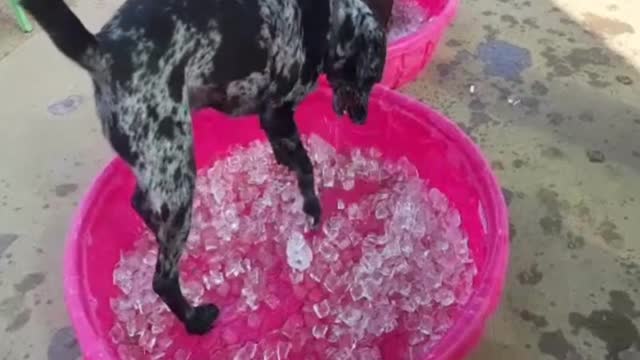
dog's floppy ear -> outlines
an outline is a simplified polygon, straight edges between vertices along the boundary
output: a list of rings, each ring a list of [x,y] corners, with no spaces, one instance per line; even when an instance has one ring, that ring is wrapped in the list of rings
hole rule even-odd
[[[367,30],[358,35],[354,41],[358,50],[358,65],[357,63],[358,79],[366,83],[373,79],[377,82],[381,80],[381,78],[386,58],[386,33],[382,27],[373,19],[367,22],[369,26]]]
[[[393,0],[365,0],[365,1],[383,28],[388,29],[388,25],[391,17],[393,5]]]

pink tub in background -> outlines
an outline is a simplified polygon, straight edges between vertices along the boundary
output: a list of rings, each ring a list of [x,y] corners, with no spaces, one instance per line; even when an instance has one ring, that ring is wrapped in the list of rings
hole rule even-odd
[[[459,0],[415,0],[429,15],[429,21],[420,26],[415,32],[391,42],[388,47],[386,64],[382,84],[393,89],[399,88],[412,82],[424,71],[431,60],[446,30],[452,23],[457,11]]]
[[[457,11],[459,0],[394,0],[398,2],[405,1],[415,1],[429,16],[429,20],[425,22],[413,32],[407,35],[390,41],[387,48],[387,56],[383,78],[380,84],[393,89],[397,89],[414,81],[427,67],[444,35],[446,30],[452,23]],[[326,86],[326,80],[323,76],[321,83]]]

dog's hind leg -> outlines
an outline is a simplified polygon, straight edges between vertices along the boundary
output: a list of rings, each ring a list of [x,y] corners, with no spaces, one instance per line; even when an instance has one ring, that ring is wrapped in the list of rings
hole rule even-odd
[[[269,108],[260,114],[260,123],[263,130],[265,131],[270,142],[277,161],[296,173],[299,188],[304,200],[303,205],[303,211],[308,215],[313,218],[314,225],[319,224],[321,216],[321,206],[315,191],[313,167],[309,157],[301,141],[294,119],[294,112],[292,104],[286,104],[277,108]]]
[[[212,304],[193,307],[184,296],[180,288],[179,271],[179,263],[190,229],[193,197],[196,172],[195,167],[191,121],[185,108],[173,109],[170,116],[147,120],[152,121],[151,128],[143,142],[138,144],[139,157],[133,166],[137,179],[137,187],[131,203],[147,225],[156,235],[158,246],[158,255],[153,282],[153,289],[175,315],[183,323],[190,334],[204,334],[210,330],[219,313],[218,308]]]

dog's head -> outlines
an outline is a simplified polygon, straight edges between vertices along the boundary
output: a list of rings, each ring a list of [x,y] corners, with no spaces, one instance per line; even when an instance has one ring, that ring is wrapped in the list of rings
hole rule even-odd
[[[368,6],[359,0],[340,0],[333,2],[331,30],[327,58],[325,64],[325,71],[330,84],[334,92],[334,97],[333,101],[334,109],[338,115],[346,114],[356,123],[364,123],[367,116],[369,97],[374,85],[379,82],[382,78],[386,55],[386,38],[384,29],[376,19]]]

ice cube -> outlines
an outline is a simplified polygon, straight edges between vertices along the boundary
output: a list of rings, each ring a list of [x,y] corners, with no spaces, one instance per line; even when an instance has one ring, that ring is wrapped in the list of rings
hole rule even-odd
[[[402,253],[399,242],[396,238],[386,244],[382,252],[382,256],[385,260],[391,258],[398,256]]]
[[[388,237],[383,234],[384,235],[368,234],[367,234],[364,240],[369,243],[371,244],[378,245],[386,245],[389,239]]]
[[[338,252],[332,244],[326,241],[321,241],[319,245],[318,246],[318,251],[323,258],[329,263],[337,261],[339,257],[339,253]]]
[[[138,315],[134,315],[134,316],[128,319],[125,325],[126,332],[129,337],[134,337],[134,336],[142,333],[146,327],[146,321],[142,316]]]
[[[301,329],[304,324],[304,320],[301,315],[293,315],[288,319],[286,320],[282,327],[281,332],[290,339],[294,339]]]
[[[322,163],[327,161],[335,156],[335,148],[323,139],[316,134],[312,134],[308,139],[310,151],[314,160],[319,163]]]
[[[434,299],[435,300],[441,304],[441,305],[446,306],[452,305],[455,301],[455,297],[454,292],[444,287],[441,287],[441,288],[437,290],[435,294]]]
[[[362,317],[362,311],[354,307],[352,307],[341,311],[338,315],[338,319],[343,322],[343,323],[349,327],[354,327],[359,321]]]
[[[299,271],[303,271],[309,268],[313,259],[313,253],[311,249],[307,244],[302,233],[294,232],[289,238],[286,249],[287,261],[288,265],[293,269]]]
[[[345,348],[341,348],[333,354],[331,358],[337,360],[353,360],[353,357],[350,350]]]
[[[183,293],[185,297],[196,305],[200,303],[204,294],[204,288],[202,284],[198,282],[194,281],[190,281],[183,285]]]
[[[344,190],[349,191],[354,189],[355,185],[355,180],[352,178],[347,178],[342,180],[342,186]]]
[[[317,262],[312,266],[312,267],[309,272],[309,277],[313,280],[317,282],[321,282],[323,279],[326,273],[327,269],[325,265],[321,263]]]
[[[188,351],[184,349],[179,349],[175,352],[174,356],[174,360],[190,360],[191,358],[191,353]]]
[[[349,220],[356,220],[361,218],[361,211],[357,203],[351,203],[347,208],[347,213]]]
[[[132,278],[133,276],[132,272],[125,268],[117,267],[113,274],[113,283],[119,287],[121,291],[125,294],[130,294],[133,288]]]
[[[423,334],[419,332],[412,332],[409,337],[409,344],[413,346],[424,342],[427,340],[427,337]]]
[[[156,335],[158,335],[164,332],[170,325],[171,324],[170,317],[166,317],[168,316],[161,314],[159,315],[155,315],[150,318],[151,322],[151,332]]]
[[[270,293],[265,297],[264,301],[265,303],[270,309],[275,310],[280,306],[281,302],[279,298],[275,295]]]
[[[326,299],[321,302],[317,303],[313,306],[313,310],[317,317],[321,319],[326,317],[330,314],[331,310],[331,308],[329,303]]]
[[[203,280],[202,280],[206,290],[210,290],[215,287],[220,285],[225,281],[224,276],[221,271],[210,270],[209,273],[204,276],[203,275]]]
[[[145,350],[147,352],[152,352],[156,343],[156,336],[150,331],[144,331],[140,337],[138,342],[139,346]]]
[[[426,335],[432,335],[433,330],[435,323],[434,319],[429,315],[424,315],[426,316],[423,316],[418,326],[418,330],[422,333]]]
[[[299,284],[303,282],[304,280],[304,272],[294,270],[289,273],[289,277],[291,281],[292,284]]]
[[[388,208],[386,203],[382,202],[380,202],[376,205],[375,212],[375,218],[379,220],[382,220],[388,218],[391,214]]]
[[[245,303],[250,309],[254,311],[258,309],[259,305],[258,301],[258,297],[254,290],[253,289],[248,287],[244,287],[241,291],[241,294],[245,301]]]
[[[456,228],[460,226],[461,224],[461,219],[460,214],[458,210],[454,208],[450,208],[446,215],[446,224],[447,226]]]
[[[365,347],[364,348],[360,348],[355,350],[355,358],[358,360],[382,360],[382,356],[379,349],[376,347],[373,348]]]
[[[256,355],[258,349],[258,345],[256,343],[252,342],[248,342],[241,348],[236,353],[233,358],[233,360],[253,360]]]
[[[156,263],[157,259],[157,252],[153,251],[149,251],[144,257],[142,261],[144,265],[146,265],[150,267],[154,267]]]
[[[350,291],[351,297],[353,301],[357,301],[364,298],[365,296],[365,290],[363,284],[359,282],[355,282],[350,288]]]
[[[367,278],[362,281],[363,293],[363,297],[364,297],[370,300],[374,300],[377,294],[382,281],[382,279],[379,279]]]
[[[382,266],[382,258],[378,252],[374,251],[371,251],[364,254],[363,255],[360,261],[363,270],[368,273],[372,273],[377,270]]]
[[[343,279],[332,271],[328,272],[330,273],[327,273],[323,282],[324,287],[328,291],[332,293],[336,293],[340,287],[341,286],[343,285]]]
[[[317,324],[319,325],[314,325],[312,328],[312,334],[314,338],[319,339],[323,339],[325,338],[328,331],[328,326],[325,324]]]
[[[161,351],[157,351],[149,355],[149,360],[160,360],[165,358],[166,356],[165,352]]]
[[[242,167],[242,157],[237,155],[233,155],[226,158],[226,164],[225,164],[227,172],[232,174],[240,171]]]
[[[277,352],[277,360],[287,360],[292,347],[292,344],[288,342],[284,342],[280,341],[282,342],[278,342],[276,350]]]
[[[244,269],[241,256],[238,254],[230,254],[225,263],[225,272],[224,276],[227,278],[235,278],[244,273],[245,269]]]
[[[173,344],[173,340],[170,336],[166,335],[162,336],[158,336],[157,341],[156,350],[160,352],[164,352],[168,350],[171,346]]]
[[[342,224],[338,217],[333,217],[324,222],[324,223],[322,228],[323,232],[328,238],[333,239],[337,237],[339,233],[342,226]]]
[[[448,207],[448,201],[445,195],[436,188],[431,188],[428,193],[428,196],[431,202],[433,209],[441,213],[446,211]]]
[[[115,345],[124,341],[126,335],[122,327],[119,323],[116,323],[112,328],[109,333],[112,341]]]
[[[219,180],[217,181],[212,182],[211,187],[211,193],[216,203],[216,204],[221,205],[225,197],[226,193],[226,186]]]

